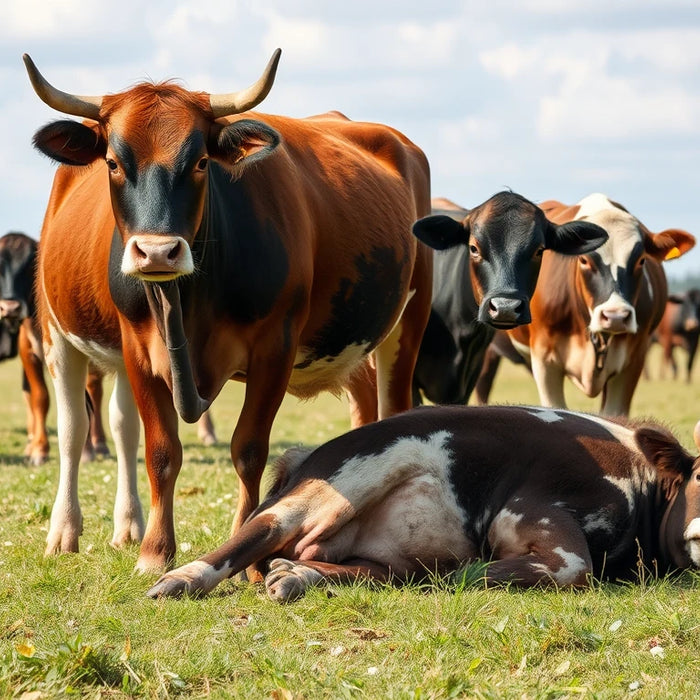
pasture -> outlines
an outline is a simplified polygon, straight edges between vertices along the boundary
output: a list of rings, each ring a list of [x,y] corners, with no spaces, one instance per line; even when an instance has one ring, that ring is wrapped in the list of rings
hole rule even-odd
[[[120,698],[210,697],[215,698],[431,698],[696,697],[700,660],[700,575],[692,574],[658,580],[643,570],[639,584],[594,583],[590,589],[579,592],[483,590],[476,576],[459,584],[444,579],[401,588],[356,586],[319,588],[286,607],[268,601],[262,589],[236,581],[225,582],[206,599],[151,601],[143,595],[155,578],[132,574],[138,548],[115,551],[109,546],[116,463],[111,457],[82,467],[80,485],[84,527],[80,554],[43,559],[43,548],[58,470],[54,409],[50,412],[51,460],[42,467],[27,467],[20,456],[25,442],[24,407],[21,400],[19,361],[0,364],[0,643],[0,696],[30,700],[61,696]],[[221,445],[209,448],[199,446],[194,426],[182,425],[185,462],[176,487],[175,514],[179,564],[219,544],[228,534],[236,497],[236,478],[229,459],[228,437],[241,404],[242,388],[231,383],[212,407]],[[349,427],[345,402],[324,394],[305,404],[287,396],[275,423],[271,440],[272,458],[292,444],[319,444]],[[658,380],[658,346],[649,365],[652,379],[641,381],[631,409],[634,416],[653,415],[666,422],[692,451],[692,429],[700,414],[700,374],[692,384]],[[534,384],[525,370],[503,361],[492,396],[494,402],[537,403]],[[566,392],[572,408],[596,411],[599,401],[587,401],[569,385]],[[139,491],[147,508],[148,493],[144,468]]]

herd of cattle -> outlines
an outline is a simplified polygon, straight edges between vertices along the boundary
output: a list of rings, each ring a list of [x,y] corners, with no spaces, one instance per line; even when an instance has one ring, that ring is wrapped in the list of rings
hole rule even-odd
[[[621,205],[595,193],[571,207],[551,200],[538,206],[512,191],[501,192],[469,211],[447,200],[431,200],[429,164],[420,149],[392,127],[352,121],[336,112],[299,119],[250,112],[272,88],[280,55],[277,50],[257,83],[225,96],[190,92],[173,83],[141,84],[118,94],[79,97],[51,86],[26,54],[24,60],[34,91],[47,105],[83,121],[55,120],[35,133],[34,147],[59,163],[39,242],[16,232],[0,238],[0,359],[21,355],[28,410],[28,458],[38,464],[47,458],[45,361],[55,387],[60,470],[45,552],[76,552],[83,525],[77,490],[79,462],[106,448],[100,414],[103,373],[115,375],[108,416],[118,465],[112,545],[141,540],[138,571],[165,572],[175,561],[174,488],[183,460],[177,421],[199,422],[208,441],[214,440],[208,409],[228,379],[245,381],[245,398],[231,441],[231,458],[239,478],[239,497],[229,542],[196,561],[165,573],[148,593],[153,596],[205,593],[236,572],[264,582],[272,599],[288,601],[322,580],[402,580],[480,560],[486,583],[581,585],[595,577],[629,578],[641,562],[665,570],[700,566],[700,465],[664,427],[626,419],[651,341],[661,342],[669,362],[675,344],[689,348],[688,378],[698,340],[700,291],[669,298],[662,262],[692,249],[694,236],[674,228],[654,234]],[[269,452],[270,431],[285,392],[308,398],[324,390],[347,392],[353,430],[316,449],[292,449],[277,462],[274,486],[260,504],[260,482]],[[465,406],[473,391],[485,403],[501,356],[527,363],[537,386],[542,407]],[[565,376],[590,397],[602,395],[601,417],[564,411]],[[141,422],[152,501],[146,527],[135,483]]]

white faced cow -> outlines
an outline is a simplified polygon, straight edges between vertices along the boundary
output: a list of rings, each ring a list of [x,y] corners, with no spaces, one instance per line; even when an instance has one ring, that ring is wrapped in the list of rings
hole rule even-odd
[[[610,239],[597,250],[575,258],[566,258],[552,252],[545,253],[538,285],[531,303],[532,324],[507,330],[514,347],[530,362],[542,405],[565,407],[563,384],[566,375],[590,398],[603,394],[602,413],[609,415],[628,415],[633,394],[642,371],[651,333],[661,320],[667,297],[667,282],[660,262],[680,255],[692,248],[696,240],[688,233],[674,228],[653,234],[635,217],[620,205],[599,194],[593,194],[572,207],[551,201],[540,205],[550,220],[560,223],[583,220],[596,223],[607,231]]]
[[[235,536],[218,549],[162,576],[149,592],[152,597],[208,593],[221,581],[255,562],[269,562],[266,589],[273,599],[286,602],[302,594],[308,587],[328,579],[341,582],[360,578],[401,581],[431,572],[449,572],[466,563],[484,559],[487,584],[583,586],[593,577],[631,578],[639,565],[657,566],[659,571],[700,566],[700,460],[688,454],[668,431],[652,423],[636,424],[567,411],[515,406],[463,407],[423,407],[356,429],[314,450],[292,450],[282,457],[275,486]]]

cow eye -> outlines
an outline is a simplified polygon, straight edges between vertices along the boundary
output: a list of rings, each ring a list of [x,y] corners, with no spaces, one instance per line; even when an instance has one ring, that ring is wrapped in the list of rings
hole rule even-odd
[[[535,253],[535,257],[541,258],[543,254],[545,249],[545,248],[543,245],[542,247],[538,248]]]
[[[643,257],[639,259],[638,266],[642,267],[645,263],[645,258]]]
[[[198,171],[205,171],[208,165],[208,158],[206,157],[202,157],[198,162],[196,167]]]
[[[473,260],[478,262],[481,258],[481,254],[479,249],[477,245],[471,244],[470,243],[469,248],[470,255]]]
[[[579,260],[579,264],[582,268],[586,269],[590,267],[590,263],[588,259],[584,256],[580,256],[578,260]]]
[[[114,159],[108,158],[107,157],[106,162],[106,163],[110,171],[114,172],[118,169],[118,165],[116,161]]]

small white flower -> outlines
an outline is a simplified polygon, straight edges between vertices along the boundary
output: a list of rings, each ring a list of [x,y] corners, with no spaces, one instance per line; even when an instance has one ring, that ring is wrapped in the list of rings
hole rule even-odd
[[[367,674],[370,675],[376,675],[378,672],[380,670],[376,667],[372,666],[367,669]]]
[[[641,686],[640,682],[639,681],[635,681],[630,683],[629,683],[628,687],[630,691],[634,691],[638,690]]]
[[[338,656],[342,654],[345,650],[345,649],[342,645],[338,645],[340,646],[333,647],[329,652],[331,656]]]
[[[192,544],[188,542],[181,542],[180,546],[180,550],[184,553],[189,552],[192,548]]]
[[[665,656],[665,651],[663,647],[659,645],[655,645],[657,646],[653,646],[650,650],[650,653],[654,656],[663,659]]]
[[[210,536],[212,535],[212,531],[211,530],[207,525],[203,525],[202,528],[202,530],[205,535]]]
[[[109,483],[110,482],[112,478],[110,474],[106,474],[103,478],[103,482],[105,483]]]

